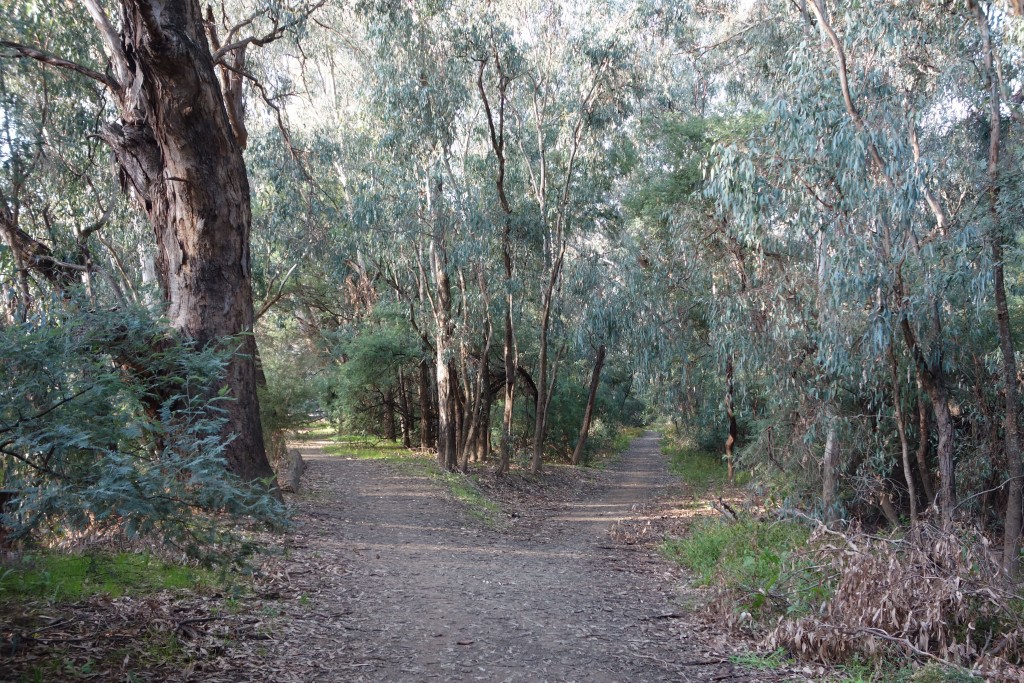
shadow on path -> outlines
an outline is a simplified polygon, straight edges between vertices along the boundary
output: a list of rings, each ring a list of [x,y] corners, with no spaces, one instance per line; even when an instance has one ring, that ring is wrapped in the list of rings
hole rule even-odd
[[[673,583],[663,577],[672,568],[650,551],[614,546],[608,536],[609,525],[628,516],[634,505],[653,499],[672,481],[658,447],[658,435],[651,431],[637,439],[608,478],[609,485],[531,526],[528,534],[485,531],[429,479],[380,462],[332,457],[307,447],[303,455],[309,463],[308,498],[301,504],[293,555],[297,584],[305,587],[305,609],[290,609],[280,617],[265,669],[267,680],[291,681],[630,681],[770,681],[762,673],[746,674],[720,656],[703,651],[689,638],[693,625],[673,600]]]

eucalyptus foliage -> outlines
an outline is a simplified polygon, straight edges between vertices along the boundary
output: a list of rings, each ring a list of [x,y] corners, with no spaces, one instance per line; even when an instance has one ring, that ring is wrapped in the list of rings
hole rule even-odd
[[[251,518],[275,527],[285,523],[284,509],[264,485],[244,483],[226,471],[223,458],[223,405],[232,398],[218,390],[226,363],[224,352],[197,348],[175,337],[145,310],[91,311],[73,307],[20,324],[0,326],[0,441],[3,463],[3,487],[14,492],[13,502],[5,508],[2,520],[13,536],[52,539],[90,535],[121,534],[129,538],[153,537],[192,555],[203,556],[220,548],[234,547],[242,539],[230,529],[234,518]]]

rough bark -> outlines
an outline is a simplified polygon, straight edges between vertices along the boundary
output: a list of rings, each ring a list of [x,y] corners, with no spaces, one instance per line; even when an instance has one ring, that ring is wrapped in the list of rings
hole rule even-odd
[[[232,352],[224,380],[233,400],[226,404],[225,435],[234,435],[224,451],[228,467],[243,479],[272,478],[273,472],[267,459],[257,402],[249,244],[251,223],[249,187],[242,155],[229,121],[199,3],[194,0],[121,0],[121,33],[114,30],[101,5],[94,0],[82,0],[97,27],[112,69],[103,75],[31,48],[11,45],[27,57],[92,78],[107,88],[119,110],[120,118],[103,126],[99,136],[109,145],[119,166],[122,187],[130,192],[149,218],[155,233],[157,249],[156,268],[171,325],[201,347],[221,343]]]
[[[229,468],[244,479],[269,478],[273,475],[265,450],[257,400],[249,244],[251,224],[249,186],[241,152],[230,125],[206,35],[200,4],[194,0],[170,0],[159,5],[148,0],[122,0],[122,32],[114,37],[98,3],[88,3],[115,68],[116,86],[111,88],[122,117],[102,127],[101,136],[111,148],[118,163],[123,184],[142,207],[153,226],[157,247],[156,268],[171,325],[200,346],[228,344],[232,352],[225,380],[233,400],[228,403],[225,432],[235,435],[224,452]]]
[[[582,462],[584,449],[587,442],[600,382],[600,376],[606,356],[606,347],[602,343],[596,353],[587,402],[578,440],[572,456],[572,464],[577,466]]]
[[[726,361],[726,384],[725,405],[728,422],[728,433],[725,443],[728,482],[734,483],[734,448],[738,439],[738,427],[735,413],[733,377],[735,372],[731,355]]]

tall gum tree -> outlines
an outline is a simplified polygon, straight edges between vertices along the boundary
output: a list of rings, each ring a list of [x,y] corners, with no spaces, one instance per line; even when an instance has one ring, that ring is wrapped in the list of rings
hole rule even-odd
[[[228,344],[232,352],[224,383],[233,399],[228,403],[225,431],[233,436],[224,454],[230,471],[248,480],[273,476],[264,445],[257,396],[256,344],[251,332],[254,318],[251,285],[250,242],[251,219],[250,192],[242,151],[246,132],[240,124],[232,128],[224,95],[241,98],[241,88],[221,89],[216,70],[239,70],[246,47],[279,38],[284,29],[276,22],[267,35],[239,39],[237,28],[228,32],[230,42],[221,46],[205,21],[197,0],[120,0],[117,27],[98,0],[81,0],[95,27],[110,66],[100,71],[33,47],[4,40],[0,45],[13,54],[76,73],[102,84],[116,105],[119,118],[104,125],[99,133],[115,156],[123,188],[132,195],[152,223],[157,245],[156,269],[171,326],[199,345]],[[211,51],[211,39],[220,47]]]

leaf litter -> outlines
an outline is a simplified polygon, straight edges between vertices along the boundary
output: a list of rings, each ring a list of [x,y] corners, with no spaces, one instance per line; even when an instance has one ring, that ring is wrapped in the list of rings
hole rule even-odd
[[[287,537],[264,536],[268,551],[244,594],[162,592],[145,597],[93,598],[72,604],[25,603],[0,615],[0,681],[21,681],[42,670],[52,680],[208,682],[269,681],[418,681],[437,677],[470,681],[773,681],[800,678],[790,669],[749,672],[728,659],[751,646],[696,615],[683,572],[658,555],[666,506],[658,500],[678,494],[651,435],[637,441],[619,466],[609,472],[550,466],[541,479],[520,471],[500,479],[479,471],[474,484],[501,507],[508,522],[498,529],[484,526],[430,478],[417,471],[380,461],[350,460],[324,455],[313,443],[299,445],[308,464],[300,493],[289,496],[296,524]]]

